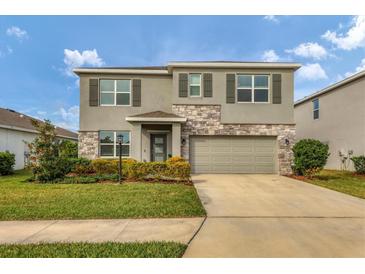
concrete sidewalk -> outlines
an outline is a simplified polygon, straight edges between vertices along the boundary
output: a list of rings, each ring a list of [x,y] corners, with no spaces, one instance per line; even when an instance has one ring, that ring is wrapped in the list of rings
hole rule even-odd
[[[60,220],[38,221],[0,221],[0,243],[26,243],[49,242],[101,242],[112,241],[116,242],[153,241],[173,241],[187,244],[197,231],[205,218],[167,218],[165,219],[120,219],[86,220]]]

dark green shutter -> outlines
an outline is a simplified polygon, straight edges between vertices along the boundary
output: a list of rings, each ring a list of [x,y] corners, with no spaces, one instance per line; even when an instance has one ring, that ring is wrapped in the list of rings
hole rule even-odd
[[[89,79],[89,106],[98,106],[99,104],[98,100],[99,98],[99,83],[98,79]]]
[[[179,97],[187,97],[188,95],[188,74],[186,73],[179,73]]]
[[[233,104],[231,103],[235,103],[235,81],[236,75],[234,74],[227,74],[226,77],[226,103]]]
[[[204,73],[203,76],[203,83],[204,93],[204,97],[212,97],[213,95],[212,77],[212,73]]]
[[[273,74],[272,77],[272,86],[273,90],[272,95],[272,100],[273,104],[281,104],[281,74]]]
[[[132,105],[135,107],[140,107],[141,105],[141,80],[139,79],[133,79],[132,82],[132,97],[133,95],[132,101]]]

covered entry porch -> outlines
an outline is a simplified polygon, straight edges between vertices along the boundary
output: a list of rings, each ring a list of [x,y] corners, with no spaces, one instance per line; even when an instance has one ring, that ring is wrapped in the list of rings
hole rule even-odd
[[[150,161],[164,161],[173,156],[181,156],[181,123],[186,122],[186,118],[181,117],[174,114],[160,111],[155,111],[126,117],[126,120],[132,124],[132,150],[131,157],[139,161],[149,162]]]

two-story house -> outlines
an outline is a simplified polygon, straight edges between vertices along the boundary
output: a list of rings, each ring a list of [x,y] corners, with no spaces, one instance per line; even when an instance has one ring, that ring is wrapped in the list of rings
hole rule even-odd
[[[297,140],[301,139],[310,138],[317,139],[329,145],[329,149],[330,155],[327,161],[326,168],[333,169],[354,169],[353,163],[348,159],[353,156],[365,155],[365,70],[351,76],[295,102],[295,109],[294,109],[297,134]],[[348,158],[346,161],[341,155]]]
[[[117,139],[119,135],[123,135],[122,153],[123,157],[130,157],[140,161],[162,161],[171,156],[181,156],[190,161],[193,173],[275,173],[286,174],[291,173],[292,147],[294,143],[295,133],[293,106],[294,73],[301,65],[294,63],[237,62],[172,62],[164,67],[136,67],[78,68],[73,71],[80,77],[80,112],[79,155],[93,159],[99,157],[113,158],[118,156],[119,150]]]

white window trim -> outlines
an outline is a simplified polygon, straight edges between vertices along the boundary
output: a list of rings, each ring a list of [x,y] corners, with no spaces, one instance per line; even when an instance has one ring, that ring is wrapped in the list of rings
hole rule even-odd
[[[271,103],[270,98],[271,91],[270,84],[270,75],[268,74],[237,74],[236,77],[236,103],[241,104],[269,104]],[[267,89],[268,91],[268,101],[264,102],[255,102],[254,98],[255,94],[255,89],[260,90],[260,89],[265,90]],[[249,102],[238,101],[238,90],[242,90],[245,89],[251,89],[251,101]],[[255,88],[254,83],[254,77],[257,76],[264,76],[268,77],[268,84],[267,88],[261,87]],[[238,77],[240,76],[251,76],[251,87],[239,87],[238,84]]]
[[[319,98],[315,98],[317,99],[313,99],[312,102],[312,109],[313,107],[312,116],[313,120],[319,120],[320,116],[320,109]],[[318,108],[315,109],[314,106],[314,102],[317,101],[318,101]],[[314,118],[314,112],[317,111],[318,111],[318,118]]]
[[[202,74],[200,73],[189,73],[189,97],[197,98],[202,97]],[[199,75],[200,82],[198,83],[200,84],[193,84],[192,85],[190,76],[193,75]],[[192,86],[199,86],[199,95],[191,95],[191,91],[190,87]]]
[[[128,132],[129,136],[129,144],[122,143],[124,144],[121,145],[125,146],[129,146],[129,154],[128,156],[124,155],[121,156],[125,158],[130,158],[131,156],[131,136],[131,132],[128,130],[119,130],[115,131],[111,130],[100,130],[99,133],[99,157],[102,158],[107,158],[112,159],[120,157],[116,154],[117,144],[117,131],[119,131]],[[109,143],[101,143],[100,140],[100,132],[102,131],[106,131],[113,132],[113,137],[114,139],[113,144]],[[102,156],[101,153],[101,146],[104,145],[108,145],[113,146],[113,152],[114,150],[113,156]]]
[[[114,91],[101,91],[100,86],[100,82],[99,85],[99,91],[100,101],[101,103],[101,93],[107,93],[114,94],[114,104],[102,104],[100,103],[100,106],[112,106],[123,107],[127,107],[132,105],[132,79],[107,79],[103,78],[105,79],[100,79],[99,82],[101,81],[102,80],[110,80],[114,81]],[[118,91],[117,90],[117,81],[119,80],[128,80],[130,83],[130,91],[128,92],[122,91],[124,92]],[[117,102],[117,94],[124,94],[122,93],[129,94],[130,94],[129,99],[129,104],[127,105],[118,105]]]

